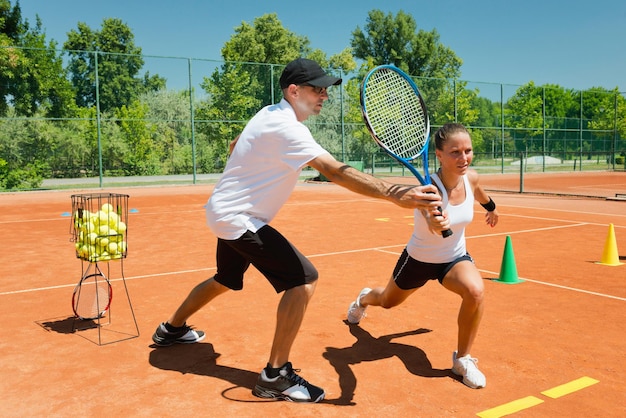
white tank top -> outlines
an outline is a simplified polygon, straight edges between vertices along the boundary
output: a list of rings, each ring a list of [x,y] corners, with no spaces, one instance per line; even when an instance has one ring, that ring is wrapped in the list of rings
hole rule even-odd
[[[452,235],[446,238],[438,233],[433,233],[429,230],[427,221],[423,213],[416,209],[414,216],[414,230],[407,246],[407,251],[412,258],[426,263],[447,263],[467,253],[465,235],[465,228],[473,219],[474,194],[466,174],[463,178],[466,199],[458,205],[449,204],[448,195],[438,175],[434,174],[430,177],[442,193],[443,209],[447,211],[451,224]]]

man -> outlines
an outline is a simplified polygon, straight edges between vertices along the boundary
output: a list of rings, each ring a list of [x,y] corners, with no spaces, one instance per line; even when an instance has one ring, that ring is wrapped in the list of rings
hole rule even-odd
[[[318,115],[328,97],[327,88],[341,84],[342,80],[327,74],[317,63],[311,60],[300,58],[288,63],[279,79],[284,98],[277,104],[264,107],[250,120],[231,148],[232,152],[222,176],[216,185],[206,207],[207,224],[217,237],[217,272],[213,277],[197,285],[170,318],[158,327],[153,337],[155,344],[163,346],[179,343],[193,343],[204,339],[204,333],[190,328],[185,322],[188,318],[217,296],[229,290],[242,290],[244,273],[251,263],[263,274],[278,293],[283,293],[277,309],[277,319],[274,337],[267,365],[261,372],[253,392],[257,397],[282,399],[299,402],[318,402],[324,398],[325,390],[311,384],[296,374],[289,360],[289,354],[317,282],[318,272],[309,260],[269,224],[290,195],[298,180],[301,170],[307,165],[317,170],[333,182],[355,192],[371,197],[385,199],[405,208],[418,208],[435,212],[442,202],[434,186],[411,187],[392,184],[361,172],[335,159],[314,140],[309,130],[302,122],[312,115]]]

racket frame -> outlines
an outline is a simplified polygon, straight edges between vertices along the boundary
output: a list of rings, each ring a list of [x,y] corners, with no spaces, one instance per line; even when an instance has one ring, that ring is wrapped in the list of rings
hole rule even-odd
[[[413,80],[405,73],[397,67],[393,65],[386,64],[378,66],[368,72],[363,81],[360,91],[360,103],[363,117],[366,126],[372,137],[379,146],[388,154],[402,164],[419,180],[422,185],[427,185],[432,184],[428,168],[428,151],[430,135],[430,122],[426,106],[417,86]],[[366,104],[367,90],[367,83],[373,74],[382,70],[387,70],[394,71],[404,79],[414,91],[418,100],[425,118],[425,133],[424,144],[415,154],[408,157],[402,157],[393,152],[383,141],[378,135],[373,127],[369,117]],[[410,162],[422,156],[422,162],[424,174],[423,177],[419,172]]]
[[[82,320],[93,320],[102,318],[110,308],[112,297],[112,287],[107,277],[97,268],[97,272],[83,276],[77,285],[75,286],[72,298],[72,307],[75,317]],[[95,292],[95,297],[97,312],[93,315],[89,316],[85,316],[79,312],[78,305],[80,301],[83,283],[93,278],[93,284]],[[103,280],[106,284],[108,298],[105,300],[101,300],[99,289],[99,285]]]
[[[386,64],[377,66],[370,70],[365,76],[360,89],[360,102],[362,114],[365,124],[373,139],[386,153],[406,167],[419,181],[423,185],[428,185],[432,184],[431,178],[429,173],[428,154],[428,149],[430,141],[430,122],[426,106],[424,101],[415,82],[403,71],[394,65]],[[413,155],[406,157],[402,157],[391,150],[377,134],[369,118],[366,104],[367,98],[367,87],[369,79],[377,72],[386,70],[392,71],[401,76],[407,83],[411,87],[417,98],[425,119],[424,142],[421,148]],[[424,176],[410,163],[421,156]],[[442,236],[445,238],[452,235],[452,231],[449,229],[442,231]],[[438,211],[442,212],[441,207]]]

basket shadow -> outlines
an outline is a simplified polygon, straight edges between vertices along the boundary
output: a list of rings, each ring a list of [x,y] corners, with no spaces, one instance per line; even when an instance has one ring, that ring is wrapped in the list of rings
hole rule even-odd
[[[73,334],[76,330],[91,329],[95,329],[98,327],[98,323],[94,320],[84,320],[78,319],[73,316],[68,317],[34,321],[36,323],[47,331],[53,331],[62,334]],[[79,323],[81,326],[77,328],[75,323]]]

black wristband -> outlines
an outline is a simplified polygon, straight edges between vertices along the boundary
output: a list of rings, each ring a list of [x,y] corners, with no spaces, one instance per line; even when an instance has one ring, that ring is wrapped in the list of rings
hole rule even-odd
[[[480,203],[483,208],[490,212],[494,211],[496,209],[496,205],[494,201],[493,201],[490,196],[489,201],[489,202],[485,204]]]

